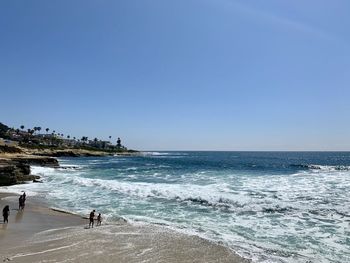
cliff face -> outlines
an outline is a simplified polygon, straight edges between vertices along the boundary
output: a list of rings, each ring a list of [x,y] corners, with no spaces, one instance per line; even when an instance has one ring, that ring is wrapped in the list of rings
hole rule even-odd
[[[58,167],[59,165],[57,160],[53,158],[47,157],[35,157],[30,156],[26,157],[17,157],[2,159],[0,159],[0,186],[6,186],[25,182],[26,181],[32,181],[40,177],[33,175],[30,174],[30,165],[33,165],[49,167]]]
[[[2,165],[1,163],[0,168],[0,186],[12,185],[17,183],[17,178],[16,173],[17,175],[16,168],[16,167],[12,165]]]
[[[22,156],[18,157],[15,157],[11,158],[12,161],[16,163],[22,164],[39,166],[48,167],[52,167],[54,168],[59,167],[59,163],[58,163],[57,159],[49,157],[31,156]]]

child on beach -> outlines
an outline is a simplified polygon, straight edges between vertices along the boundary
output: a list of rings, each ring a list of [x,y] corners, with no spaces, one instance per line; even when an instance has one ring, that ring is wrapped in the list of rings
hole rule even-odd
[[[99,215],[97,217],[97,222],[96,226],[100,226],[102,221],[101,213],[99,213]]]

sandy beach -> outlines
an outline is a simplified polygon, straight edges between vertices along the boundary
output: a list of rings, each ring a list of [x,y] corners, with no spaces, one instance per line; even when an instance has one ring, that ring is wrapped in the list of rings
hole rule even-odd
[[[7,194],[0,194],[0,204],[1,210],[6,204],[10,205],[10,211],[9,224],[0,223],[0,253],[2,261],[21,262],[140,262],[229,262],[233,263],[248,262],[236,255],[226,247],[218,245],[198,237],[182,234],[165,228],[152,225],[133,225],[122,221],[107,224],[87,230],[87,220],[76,215],[55,211],[34,199],[28,198],[24,211],[18,211],[18,196]]]

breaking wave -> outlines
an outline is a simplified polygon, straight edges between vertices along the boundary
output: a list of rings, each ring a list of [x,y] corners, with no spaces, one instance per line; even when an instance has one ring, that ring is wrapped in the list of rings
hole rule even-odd
[[[295,167],[305,169],[315,170],[328,171],[350,171],[350,166],[345,166],[341,165],[337,166],[323,165],[305,164],[292,164],[291,167]]]

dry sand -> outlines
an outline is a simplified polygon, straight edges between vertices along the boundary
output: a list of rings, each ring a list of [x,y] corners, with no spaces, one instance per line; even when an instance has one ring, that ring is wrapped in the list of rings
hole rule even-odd
[[[121,221],[96,227],[92,229],[87,229],[87,220],[75,215],[55,211],[29,198],[26,203],[25,211],[18,211],[18,197],[6,194],[0,194],[0,208],[2,209],[6,204],[10,205],[10,211],[9,224],[0,224],[0,260],[14,262],[132,262],[148,262],[152,263],[163,262],[220,262],[224,263],[229,262],[234,263],[247,262],[225,247],[197,237],[183,234],[161,227],[150,225],[132,225]]]

